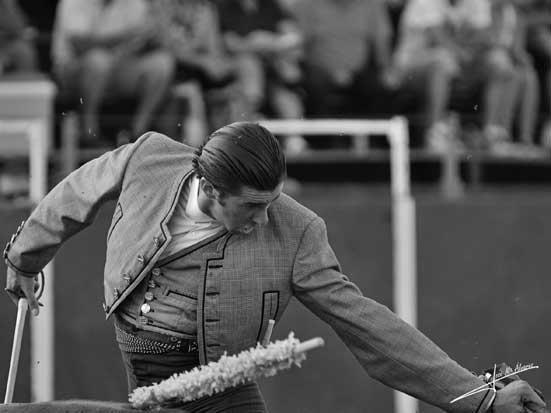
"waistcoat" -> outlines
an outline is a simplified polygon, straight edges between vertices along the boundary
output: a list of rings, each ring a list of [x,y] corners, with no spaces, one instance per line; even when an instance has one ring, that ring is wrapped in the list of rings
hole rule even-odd
[[[197,338],[197,310],[199,283],[201,279],[201,268],[204,261],[204,255],[216,251],[217,242],[227,231],[222,230],[212,236],[198,243],[171,255],[159,261],[140,285],[120,306],[118,313],[125,320],[145,330],[149,330],[184,338]]]

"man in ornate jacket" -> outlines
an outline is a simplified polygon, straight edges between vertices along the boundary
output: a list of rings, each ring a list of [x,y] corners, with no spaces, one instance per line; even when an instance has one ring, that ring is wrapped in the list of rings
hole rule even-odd
[[[264,334],[270,319],[279,321],[292,295],[333,328],[370,375],[387,385],[451,412],[484,412],[492,402],[495,413],[524,411],[524,405],[538,412],[544,404],[526,382],[518,381],[499,390],[495,398],[489,390],[450,404],[452,399],[485,383],[451,359],[422,333],[400,319],[386,307],[362,295],[357,286],[341,273],[340,266],[328,242],[325,224],[321,218],[282,192],[286,169],[284,156],[277,141],[270,132],[258,124],[243,122],[225,126],[214,132],[202,149],[195,150],[158,133],[146,133],[134,143],[123,146],[85,164],[60,182],[39,204],[6,248],[5,259],[8,266],[7,288],[15,298],[25,296],[34,314],[39,312],[33,292],[34,277],[52,258],[63,242],[92,223],[100,206],[109,200],[116,200],[116,207],[108,233],[104,284],[106,317],[114,317],[117,340],[126,366],[130,390],[162,380],[175,373],[217,360],[225,351],[232,354],[255,345]],[[186,410],[265,412],[264,402],[254,382],[185,405]]]

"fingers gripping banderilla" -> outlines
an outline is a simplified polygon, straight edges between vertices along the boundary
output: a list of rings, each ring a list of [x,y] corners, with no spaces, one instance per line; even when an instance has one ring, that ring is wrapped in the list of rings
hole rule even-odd
[[[43,271],[40,271],[37,276],[36,281],[37,281],[34,286],[34,294],[37,301],[40,299],[43,293],[45,284],[44,279],[44,275]],[[11,288],[7,287],[4,290],[10,297],[14,302],[18,302],[19,298],[25,298],[25,294],[20,287],[15,288]],[[43,306],[43,303],[39,303],[40,306]]]
[[[4,402],[6,404],[12,402],[18,366],[22,340],[28,304],[24,294],[21,290],[17,291],[13,289],[7,288],[5,290],[12,298],[17,297],[18,308],[13,343],[8,377]],[[35,285],[34,292],[37,301],[41,297],[44,289],[44,275],[42,271],[38,275],[38,281]]]

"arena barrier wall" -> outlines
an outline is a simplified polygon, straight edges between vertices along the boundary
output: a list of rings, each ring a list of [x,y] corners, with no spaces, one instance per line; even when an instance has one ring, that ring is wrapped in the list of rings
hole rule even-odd
[[[418,314],[419,327],[459,362],[471,370],[480,371],[502,361],[514,366],[517,362],[539,364],[540,369],[525,373],[523,377],[549,395],[551,391],[546,375],[551,374],[551,357],[548,346],[551,311],[546,295],[551,287],[551,279],[548,275],[549,257],[548,249],[551,244],[551,196],[542,195],[542,188],[534,191],[516,190],[469,195],[460,201],[448,202],[428,196],[417,196]],[[124,401],[126,397],[126,380],[110,321],[104,321],[102,283],[104,241],[112,210],[110,206],[101,210],[95,226],[74,237],[61,249],[56,259],[55,276],[56,399],[84,399]],[[326,341],[326,347],[310,353],[303,366],[262,381],[261,386],[271,412],[393,412],[392,392],[367,376],[351,354],[330,329],[294,300],[274,332],[273,339],[285,337],[291,329],[301,340],[321,335]],[[368,186],[341,186],[332,188],[307,187],[297,198],[326,219],[331,243],[345,272],[367,295],[392,308],[391,212],[388,197],[372,191]],[[2,333],[0,337],[0,389],[5,390],[16,309],[5,295],[0,301]],[[25,334],[14,402],[30,401],[28,328]],[[0,208],[0,241],[3,246],[29,210],[23,208]],[[421,403],[421,413],[439,411]],[[0,262],[0,272],[5,273],[5,266]]]

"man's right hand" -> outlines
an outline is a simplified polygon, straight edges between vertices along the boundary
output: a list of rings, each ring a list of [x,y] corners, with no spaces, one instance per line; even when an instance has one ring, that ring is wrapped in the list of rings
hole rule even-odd
[[[527,382],[519,379],[508,384],[502,389],[497,392],[496,398],[491,411],[494,413],[523,413],[527,412],[542,413],[547,412],[546,405]]]
[[[37,316],[39,313],[39,305],[35,295],[35,286],[38,285],[36,277],[29,277],[18,274],[16,271],[9,267],[8,266],[7,272],[6,291],[14,303],[17,305],[20,298],[26,298],[29,307],[33,315]]]

